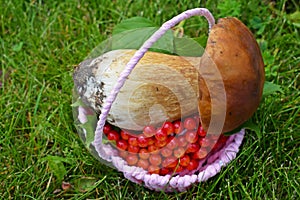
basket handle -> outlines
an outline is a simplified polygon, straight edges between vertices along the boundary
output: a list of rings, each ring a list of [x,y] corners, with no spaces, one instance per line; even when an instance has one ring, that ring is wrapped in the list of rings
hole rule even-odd
[[[104,150],[102,140],[103,130],[107,117],[112,105],[116,98],[120,90],[124,84],[127,78],[136,65],[152,45],[170,29],[180,22],[193,16],[204,16],[207,20],[209,24],[209,31],[215,23],[215,19],[208,9],[204,8],[194,8],[196,9],[191,9],[184,12],[174,17],[170,20],[166,22],[147,40],[133,56],[127,64],[121,74],[104,104],[99,118],[95,132],[95,136],[93,144],[100,157],[107,161],[111,162],[111,155]]]

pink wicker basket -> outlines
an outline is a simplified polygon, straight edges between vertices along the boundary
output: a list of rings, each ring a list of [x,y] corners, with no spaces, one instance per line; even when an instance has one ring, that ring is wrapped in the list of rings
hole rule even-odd
[[[159,30],[154,33],[141,47],[130,60],[123,71],[110,95],[106,100],[97,124],[90,122],[91,118],[90,116],[95,119],[96,113],[90,108],[83,104],[73,107],[74,118],[75,118],[78,130],[82,139],[86,142],[89,129],[82,125],[89,123],[93,126],[95,126],[90,129],[95,130],[93,139],[88,146],[94,156],[110,165],[123,173],[126,178],[138,184],[141,184],[150,189],[158,191],[172,192],[175,191],[184,191],[193,185],[207,180],[220,172],[221,168],[227,165],[235,158],[243,139],[245,131],[243,130],[229,137],[225,144],[221,149],[209,153],[206,158],[199,161],[199,165],[197,169],[192,171],[183,171],[174,175],[166,175],[162,176],[157,174],[151,174],[147,171],[141,168],[133,166],[129,166],[123,158],[119,157],[115,148],[109,144],[104,144],[102,139],[103,135],[103,128],[105,124],[107,116],[114,101],[118,93],[129,75],[135,66],[152,45],[168,30],[173,27],[181,21],[195,15],[200,15],[205,17],[209,23],[209,29],[214,25],[215,21],[212,15],[207,9],[201,8],[196,8],[184,12],[164,23]],[[74,99],[77,99],[76,94]]]

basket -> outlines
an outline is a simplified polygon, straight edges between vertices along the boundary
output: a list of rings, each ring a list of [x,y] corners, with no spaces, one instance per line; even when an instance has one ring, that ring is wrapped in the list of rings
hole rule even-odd
[[[196,15],[204,16],[209,21],[209,29],[213,26],[215,22],[213,17],[207,9],[201,8],[195,8],[184,12],[164,23],[142,46],[134,55],[130,60],[116,83],[113,90],[106,100],[98,120],[98,117],[94,110],[82,102],[75,91],[73,97],[74,97],[73,112],[75,122],[79,135],[93,155],[99,160],[123,173],[126,178],[135,183],[144,185],[146,187],[152,190],[170,192],[179,191],[181,192],[186,190],[193,185],[205,181],[219,173],[222,168],[230,163],[235,158],[243,139],[245,133],[244,129],[230,136],[227,140],[224,146],[216,151],[211,152],[203,159],[199,161],[198,168],[192,171],[185,171],[175,174],[168,174],[163,176],[158,174],[151,174],[147,171],[139,167],[133,166],[129,166],[125,160],[119,156],[115,148],[111,144],[103,143],[103,128],[105,124],[107,116],[114,101],[118,93],[129,75],[135,66],[152,45],[168,30],[173,27],[181,21]]]

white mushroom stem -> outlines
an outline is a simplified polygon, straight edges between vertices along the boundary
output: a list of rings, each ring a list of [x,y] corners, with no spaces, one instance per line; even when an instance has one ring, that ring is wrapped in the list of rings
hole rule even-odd
[[[197,112],[199,94],[198,81],[198,75],[196,67],[200,65],[200,57],[182,57],[152,52],[147,52],[128,77],[125,83],[121,89],[111,108],[107,121],[114,125],[124,129],[140,130],[147,125],[157,125],[162,123],[167,120],[173,121]],[[129,60],[137,50],[115,50],[106,53],[93,60],[87,65],[80,65],[75,76],[75,80],[84,79],[79,77],[86,77],[87,86],[83,89],[79,87],[77,90],[81,92],[80,96],[90,106],[99,113],[101,113],[108,96],[112,91],[114,86]],[[85,74],[85,67],[89,68],[91,72]]]

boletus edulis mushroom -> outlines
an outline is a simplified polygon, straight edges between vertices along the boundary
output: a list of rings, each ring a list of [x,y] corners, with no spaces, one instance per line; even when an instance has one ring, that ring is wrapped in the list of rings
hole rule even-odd
[[[216,65],[222,77],[226,92],[226,114],[225,123],[223,128],[223,132],[231,131],[239,126],[252,116],[258,107],[262,96],[264,81],[264,65],[261,53],[258,45],[253,35],[247,27],[242,22],[235,18],[228,17],[220,19],[216,25],[214,25],[209,35],[204,55],[202,57],[199,71],[202,71],[205,81],[214,80],[215,74],[211,73],[212,65]],[[199,106],[201,122],[204,129],[207,129],[211,118],[211,98],[205,83],[200,76],[199,87],[200,91]],[[216,94],[215,99],[219,96],[218,87],[216,87],[214,93]]]
[[[141,130],[148,125],[154,125],[168,121],[173,121],[200,111],[200,119],[204,130],[208,129],[213,114],[218,116],[218,112],[212,112],[211,102],[215,97],[214,111],[225,104],[225,118],[222,128],[222,132],[228,132],[238,127],[253,115],[259,104],[262,95],[264,80],[264,65],[258,44],[250,31],[239,19],[229,17],[220,19],[212,28],[209,35],[205,51],[202,57],[183,57],[154,52],[147,52],[135,67],[123,86],[111,108],[107,121],[111,124],[123,129],[136,130]],[[75,88],[84,103],[93,108],[97,113],[101,113],[101,109],[105,100],[110,93],[118,77],[136,50],[126,50],[122,49],[108,52],[94,59],[87,60],[79,64],[74,73]],[[222,86],[225,91],[225,95],[216,82],[216,68],[222,80]],[[215,84],[215,89],[208,88]],[[219,98],[221,94],[226,98]]]

